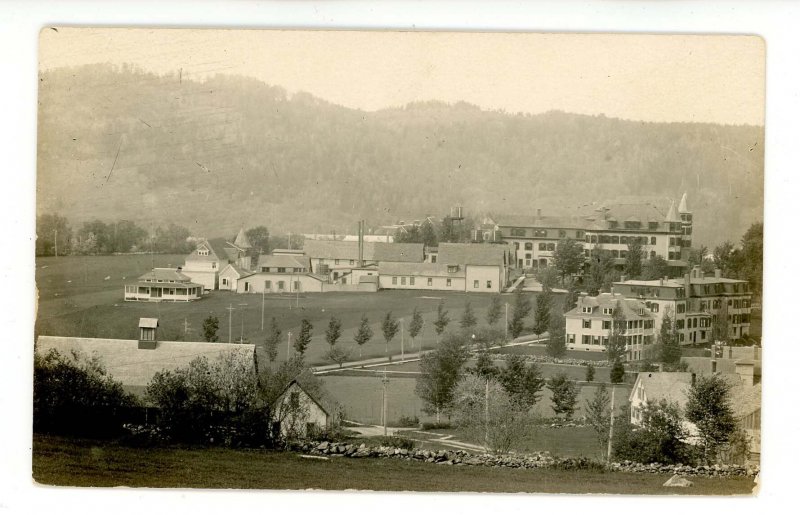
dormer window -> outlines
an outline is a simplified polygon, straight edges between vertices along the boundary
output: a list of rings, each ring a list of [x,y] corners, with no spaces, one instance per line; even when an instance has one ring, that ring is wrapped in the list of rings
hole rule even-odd
[[[606,315],[613,315],[613,308],[603,308],[603,314]]]
[[[588,313],[588,314],[592,313],[592,307],[590,306],[583,306],[582,309],[582,313]]]
[[[458,265],[448,265],[447,269],[448,271],[448,273],[455,273],[457,272],[459,268]]]

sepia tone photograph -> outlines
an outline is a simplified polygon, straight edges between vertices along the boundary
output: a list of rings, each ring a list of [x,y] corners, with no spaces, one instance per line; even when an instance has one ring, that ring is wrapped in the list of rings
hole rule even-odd
[[[753,495],[761,466],[761,382],[766,44],[757,36],[467,32],[105,28],[43,27],[39,39],[35,272],[38,299],[34,335],[32,475],[39,486],[663,495]]]

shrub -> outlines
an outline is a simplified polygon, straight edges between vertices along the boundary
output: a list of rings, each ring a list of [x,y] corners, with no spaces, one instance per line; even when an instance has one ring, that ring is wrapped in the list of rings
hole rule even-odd
[[[46,355],[34,355],[34,379],[33,424],[34,432],[100,438],[116,436],[124,433],[123,424],[126,417],[138,404],[135,398],[123,391],[122,385],[108,376],[102,364],[95,358],[88,358],[75,351],[69,357],[51,349]]]
[[[453,427],[452,423],[448,422],[424,422],[421,426],[421,430],[427,430],[448,429],[452,429]]]
[[[382,446],[398,448],[408,450],[412,450],[416,447],[416,442],[407,438],[398,436],[383,436],[376,439],[377,443]]]
[[[572,471],[585,471],[604,472],[606,471],[606,467],[604,463],[584,457],[580,457],[578,458],[567,458],[559,460],[554,463],[553,468],[557,470]]]
[[[398,423],[399,427],[419,427],[419,419],[416,415],[412,417],[404,416],[399,417]]]

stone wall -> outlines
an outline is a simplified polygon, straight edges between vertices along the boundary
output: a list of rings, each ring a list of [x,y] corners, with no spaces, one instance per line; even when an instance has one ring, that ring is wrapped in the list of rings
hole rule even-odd
[[[411,450],[387,446],[368,446],[363,443],[359,444],[342,442],[312,441],[292,444],[292,450],[318,456],[361,458],[378,458],[411,460],[449,466],[481,466],[528,469],[547,468],[566,470],[605,470],[644,473],[679,474],[683,476],[702,476],[706,477],[755,476],[760,470],[756,467],[748,467],[720,465],[692,467],[687,465],[641,464],[628,461],[607,465],[601,462],[585,458],[565,458],[555,457],[546,452],[510,455],[476,454],[460,450]]]

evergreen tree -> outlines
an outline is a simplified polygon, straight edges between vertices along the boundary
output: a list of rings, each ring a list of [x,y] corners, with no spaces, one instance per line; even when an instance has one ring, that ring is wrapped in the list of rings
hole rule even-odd
[[[658,338],[658,343],[660,351],[660,358],[663,363],[667,365],[676,365],[680,361],[681,351],[677,333],[674,326],[675,325],[669,313],[665,313],[661,326]]]
[[[577,401],[577,397],[579,390],[575,382],[567,378],[566,374],[562,373],[552,377],[547,383],[547,387],[552,391],[552,408],[556,415],[564,415],[566,419],[571,419],[574,412]]]
[[[624,357],[626,349],[626,339],[627,321],[625,317],[621,301],[618,300],[615,305],[612,316],[611,326],[607,348],[608,362],[613,363],[620,360]]]
[[[485,350],[478,353],[475,366],[473,370],[475,374],[485,379],[496,379],[500,373],[500,369],[494,365],[494,363],[489,352]]]
[[[608,291],[611,284],[615,278],[614,265],[613,257],[610,252],[597,245],[592,251],[586,285],[587,292],[591,296],[596,296],[602,291]]]
[[[566,313],[570,311],[576,307],[580,292],[577,289],[574,285],[570,285],[564,298],[562,312]]]
[[[392,340],[399,330],[399,322],[393,318],[391,310],[386,315],[383,321],[382,326],[382,330],[385,341],[386,347],[385,347],[387,356],[389,354],[388,347],[391,340]]]
[[[548,328],[548,340],[546,346],[547,355],[557,358],[563,357],[566,353],[565,318],[559,313],[553,313],[550,318],[550,322]]]
[[[625,371],[623,364],[620,360],[616,360],[613,364],[610,373],[610,379],[611,383],[616,384],[622,383],[624,381]]]
[[[438,241],[436,233],[432,223],[427,219],[422,225],[420,233],[421,239],[423,244],[428,247],[435,247],[438,245]]]
[[[524,319],[529,315],[532,308],[529,296],[523,293],[521,289],[518,289],[515,294],[514,309],[513,308],[512,318],[509,322],[509,331],[513,339],[516,338],[524,331]]]
[[[533,332],[538,336],[546,332],[550,325],[551,313],[552,294],[548,291],[545,290],[536,297],[536,304],[534,314],[534,321]]]
[[[503,303],[500,294],[491,296],[490,304],[487,310],[486,320],[489,326],[494,326],[500,318],[502,314]]]
[[[594,381],[595,373],[595,367],[590,363],[586,365],[585,380],[587,382],[592,382]]]
[[[409,325],[409,334],[412,339],[412,348],[415,344],[415,339],[420,333],[423,327],[424,321],[422,315],[415,306],[413,311],[411,321]]]
[[[454,389],[462,375],[463,367],[467,360],[469,355],[467,350],[457,336],[451,334],[444,337],[436,350],[423,355],[420,361],[420,374],[417,378],[415,392],[423,401],[424,405],[423,411],[429,414],[435,414],[437,422],[439,422],[441,413],[446,412],[452,406]]]
[[[312,336],[313,326],[307,319],[301,319],[301,327],[299,333],[296,338],[294,344],[295,351],[302,356],[305,352],[311,341]]]
[[[661,256],[657,255],[645,261],[642,270],[642,279],[647,280],[656,280],[661,279],[669,275],[669,266],[667,261]]]
[[[643,252],[640,240],[636,237],[630,237],[627,249],[626,261],[624,266],[625,272],[629,279],[634,279],[640,277],[642,273],[642,268]]]
[[[440,337],[445,330],[450,321],[448,313],[444,308],[444,300],[441,300],[437,308],[437,317],[434,323],[434,327],[438,337]]]
[[[373,331],[369,325],[369,321],[366,315],[362,315],[361,322],[359,327],[354,337],[355,341],[359,347],[359,357],[362,358],[362,353],[363,345],[367,343],[373,336]]]
[[[577,241],[568,238],[560,240],[553,255],[555,268],[560,276],[562,285],[563,285],[566,277],[577,274],[582,270],[584,262],[584,252],[583,245]]]
[[[471,303],[467,300],[460,322],[460,327],[465,330],[469,331],[475,327],[477,323],[477,320],[475,316],[471,307]]]
[[[585,401],[586,420],[592,428],[601,447],[601,452],[604,456],[607,448],[610,426],[610,410],[612,409],[610,403],[610,396],[605,384],[601,384],[595,391],[594,399]],[[589,369],[587,369],[587,377],[589,373]]]
[[[528,410],[534,406],[541,396],[540,393],[545,384],[545,380],[542,376],[537,365],[534,362],[527,365],[525,359],[519,355],[510,355],[507,359],[504,367],[500,372],[498,379],[501,384],[510,397],[514,405],[523,410]]]
[[[327,342],[331,347],[335,346],[337,342],[341,335],[341,321],[334,316],[332,316],[329,322],[325,337]]]
[[[704,460],[708,462],[714,459],[719,448],[728,441],[736,429],[736,424],[730,398],[731,386],[721,375],[699,376],[688,392],[688,399],[685,410],[686,419],[691,422],[697,427],[702,444]]]
[[[206,342],[218,342],[218,337],[217,332],[219,328],[219,319],[212,312],[203,322],[203,334]]]
[[[274,363],[277,357],[278,351],[278,347],[281,337],[281,330],[278,326],[276,319],[273,317],[268,328],[264,343],[266,352],[269,359],[270,363]]]

